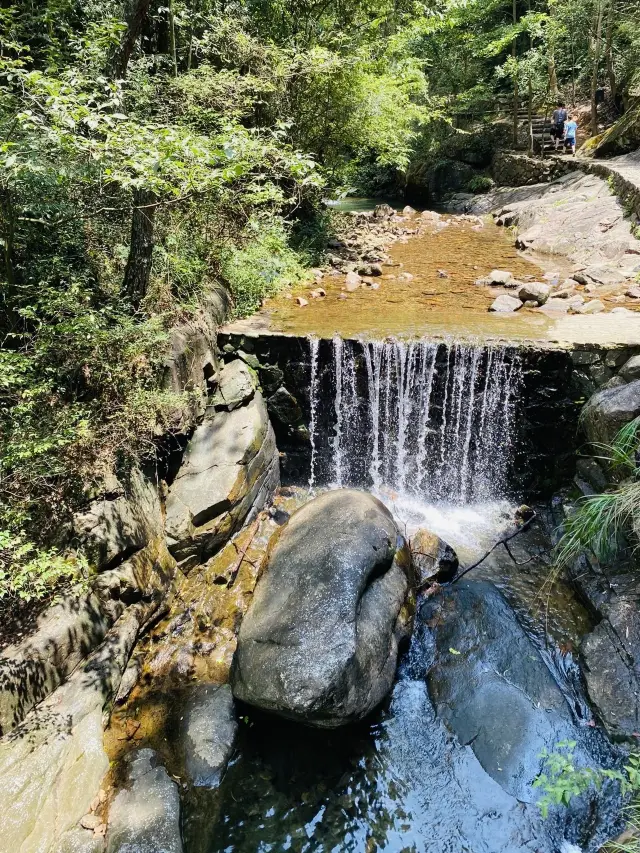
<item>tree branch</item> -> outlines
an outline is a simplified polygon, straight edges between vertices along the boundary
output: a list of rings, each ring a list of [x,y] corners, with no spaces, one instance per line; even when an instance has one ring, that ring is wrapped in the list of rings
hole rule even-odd
[[[500,545],[504,545],[512,559],[514,559],[508,548],[508,543],[519,535],[524,532],[530,527],[532,522],[537,518],[537,514],[535,513],[519,527],[515,531],[499,540],[478,560],[474,563],[461,571],[452,579],[451,584],[455,583],[472,570],[476,568],[484,562]]]

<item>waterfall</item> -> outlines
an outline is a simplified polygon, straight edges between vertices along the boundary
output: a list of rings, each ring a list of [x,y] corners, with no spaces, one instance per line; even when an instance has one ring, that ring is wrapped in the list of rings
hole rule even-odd
[[[508,489],[507,479],[513,448],[513,431],[521,369],[516,351],[505,347],[478,346],[422,340],[406,342],[392,340],[367,342],[350,341],[335,337],[331,343],[333,359],[328,362],[334,407],[319,406],[320,389],[317,341],[311,343],[311,418],[312,466],[310,483],[317,481],[318,433],[321,425],[331,436],[324,449],[332,456],[322,467],[333,486],[360,486],[425,500],[464,504],[503,497]]]
[[[315,485],[316,467],[316,455],[317,451],[316,446],[317,419],[318,401],[318,364],[319,342],[318,338],[310,338],[310,355],[311,359],[310,368],[311,375],[310,388],[310,422],[309,426],[311,453],[309,488],[313,489]]]

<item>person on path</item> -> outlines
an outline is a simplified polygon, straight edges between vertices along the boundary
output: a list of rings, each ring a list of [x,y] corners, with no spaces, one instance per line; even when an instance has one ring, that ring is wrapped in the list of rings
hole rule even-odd
[[[576,139],[578,126],[576,121],[574,120],[573,116],[569,115],[564,127],[564,139],[565,149],[571,148],[574,157],[576,154]]]
[[[559,102],[556,110],[554,110],[552,118],[552,136],[554,139],[555,150],[558,150],[558,146],[564,135],[564,128],[567,117],[567,111],[562,102]]]

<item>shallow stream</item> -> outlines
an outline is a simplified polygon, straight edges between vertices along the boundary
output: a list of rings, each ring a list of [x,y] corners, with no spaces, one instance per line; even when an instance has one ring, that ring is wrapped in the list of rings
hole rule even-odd
[[[613,784],[586,794],[543,821],[533,783],[544,767],[540,752],[574,741],[576,766],[613,767],[622,757],[600,729],[585,696],[576,653],[582,636],[593,628],[592,618],[569,585],[551,575],[551,553],[558,508],[541,504],[529,529],[495,551],[458,584],[419,601],[411,646],[403,650],[393,693],[371,719],[339,731],[315,731],[241,707],[240,739],[219,789],[183,788],[183,831],[186,853],[377,853],[594,853],[620,829],[620,796]],[[283,518],[324,489],[351,486],[371,490],[388,506],[408,539],[420,527],[436,533],[454,547],[464,567],[476,562],[514,527],[514,513],[521,499],[514,476],[520,421],[521,366],[517,344],[485,343],[487,295],[472,282],[492,267],[506,267],[518,275],[531,274],[532,260],[521,258],[492,224],[477,230],[455,224],[394,250],[394,259],[417,273],[413,282],[384,279],[379,291],[361,291],[339,300],[339,283],[329,284],[327,298],[299,311],[290,300],[276,300],[267,308],[274,326],[309,338],[308,387],[294,389],[308,401],[310,476],[279,495],[274,516]],[[552,321],[534,314],[527,322],[496,318],[493,333],[509,328],[511,342]],[[465,343],[454,340],[457,327],[465,327]],[[483,334],[471,343],[477,318]],[[233,631],[227,633],[225,656],[233,645]]]

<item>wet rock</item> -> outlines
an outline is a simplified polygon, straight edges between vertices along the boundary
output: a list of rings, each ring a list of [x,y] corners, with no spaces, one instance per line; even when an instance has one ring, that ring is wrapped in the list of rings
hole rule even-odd
[[[553,752],[559,742],[568,739],[580,741],[581,737],[563,695],[532,642],[520,626],[513,612],[496,588],[488,582],[464,580],[436,599],[427,600],[420,610],[420,619],[434,626],[436,657],[428,676],[429,691],[439,714],[461,744],[468,744],[487,774],[500,784],[503,789],[525,803],[537,802],[539,795],[531,785],[540,772],[540,754],[544,748]],[[579,746],[575,757],[578,764],[582,763]]]
[[[489,311],[501,313],[512,313],[519,310],[522,306],[522,303],[520,299],[504,294],[497,297],[489,308]]]
[[[635,299],[640,299],[640,287],[636,286],[632,286],[625,291],[625,295],[630,298]]]
[[[416,571],[416,580],[419,586],[423,586],[430,581],[445,582],[451,581],[458,571],[459,563],[458,558],[453,548],[429,530],[419,529],[411,540],[411,552],[413,564]]]
[[[551,289],[549,285],[535,282],[525,284],[519,289],[518,294],[519,297],[522,302],[532,301],[539,305],[543,305],[548,300]]]
[[[155,752],[150,749],[142,749],[132,754],[128,762],[127,783],[129,787],[118,792],[110,807],[106,846],[107,853],[123,853],[127,851],[134,853],[182,853],[183,849],[180,830],[180,804],[177,785],[171,780]]]
[[[302,418],[302,412],[296,399],[285,387],[281,387],[267,400],[267,407],[270,415],[278,420],[281,424],[286,426],[297,424]]]
[[[508,286],[515,279],[510,271],[495,269],[488,274],[487,278],[491,285],[497,285]]]
[[[183,712],[183,720],[181,732],[181,743],[187,776],[194,786],[212,788],[218,785],[233,751],[238,727],[230,685],[200,685],[189,692]]]
[[[252,509],[260,509],[269,501],[279,481],[279,466],[274,434],[262,395],[256,391],[254,398],[247,404],[231,412],[219,412],[198,427],[187,447],[182,465],[171,487],[166,507],[166,526],[169,548],[181,565],[201,562],[217,550],[242,524]]]
[[[622,367],[619,373],[620,377],[626,381],[624,382],[631,382],[640,379],[640,354],[629,359]]]
[[[403,208],[402,214],[407,215],[412,215],[416,213],[417,211],[413,208],[408,205]]]
[[[296,304],[300,307],[303,307],[309,305],[308,300],[300,296],[297,296],[295,300]]]
[[[281,386],[284,380],[284,376],[283,372],[278,366],[266,365],[261,368],[259,373],[262,386],[266,394],[270,396],[272,394]]]
[[[608,486],[608,481],[605,473],[601,467],[595,459],[588,457],[582,457],[577,460],[576,465],[576,470],[579,477],[587,483],[597,493],[604,492]]]
[[[254,379],[247,365],[239,358],[223,366],[219,373],[219,383],[217,391],[213,399],[213,403],[216,408],[225,408],[230,412],[252,399],[256,389]]]
[[[395,673],[399,643],[407,635],[411,620],[411,563],[409,551],[389,511],[370,494],[353,490],[340,490],[319,496],[297,511],[279,532],[271,550],[267,571],[261,578],[241,627],[231,673],[231,686],[237,699],[278,714],[320,727],[332,728],[363,718],[378,705],[391,688]]]
[[[584,640],[581,646],[581,653],[584,664],[584,673],[589,696],[601,720],[612,737],[633,739],[638,730],[638,723],[640,719],[640,680],[637,673],[637,665],[640,660],[640,621],[638,617],[637,600],[626,600],[620,596],[614,598],[613,604],[606,608],[606,616]]]
[[[622,427],[640,414],[640,379],[619,387],[604,389],[595,394],[584,407],[582,417],[582,425],[589,441],[595,444],[610,444]]]

